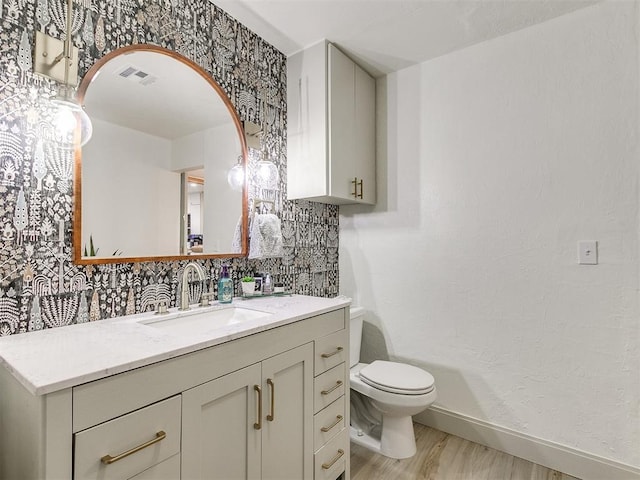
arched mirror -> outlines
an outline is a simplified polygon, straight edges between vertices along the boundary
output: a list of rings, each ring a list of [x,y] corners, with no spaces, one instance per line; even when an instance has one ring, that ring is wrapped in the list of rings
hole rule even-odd
[[[216,82],[196,64],[176,53],[159,47],[138,45],[119,49],[105,56],[86,73],[77,93],[93,123],[93,137],[80,151],[76,152],[74,234],[74,260],[80,264],[167,260],[198,257],[222,257],[245,256],[247,249],[247,204],[246,185],[238,190],[231,187],[227,180],[228,171],[239,162],[246,166],[247,150],[242,125],[230,101]]]

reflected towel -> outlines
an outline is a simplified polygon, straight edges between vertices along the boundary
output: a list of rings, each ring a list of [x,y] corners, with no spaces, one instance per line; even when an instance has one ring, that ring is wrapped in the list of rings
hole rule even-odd
[[[231,253],[240,253],[242,250],[242,216],[240,216],[235,229],[232,241],[232,247]]]
[[[283,256],[283,242],[280,219],[274,214],[255,214],[251,222],[250,235],[249,259],[255,259],[281,257]]]

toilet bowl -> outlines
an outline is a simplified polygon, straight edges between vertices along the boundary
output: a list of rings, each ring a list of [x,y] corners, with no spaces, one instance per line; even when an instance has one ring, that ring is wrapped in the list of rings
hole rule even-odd
[[[412,416],[422,412],[436,400],[436,390],[433,377],[427,372],[417,367],[402,363],[377,360],[369,364],[359,362],[364,309],[352,306],[350,326],[350,361],[351,415],[350,435],[353,442],[389,457],[399,459],[412,457],[416,451],[415,438],[412,421]]]

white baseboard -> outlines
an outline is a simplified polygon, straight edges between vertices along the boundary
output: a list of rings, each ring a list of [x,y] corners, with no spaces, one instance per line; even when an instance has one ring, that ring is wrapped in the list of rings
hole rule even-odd
[[[586,480],[640,480],[640,468],[614,461],[585,452],[541,439],[441,408],[437,406],[433,406],[413,418],[416,422],[443,431],[533,462],[564,473]]]

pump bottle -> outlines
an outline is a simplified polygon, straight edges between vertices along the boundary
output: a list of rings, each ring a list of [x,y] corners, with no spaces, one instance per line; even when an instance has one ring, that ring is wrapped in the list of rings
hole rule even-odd
[[[223,265],[221,271],[220,278],[218,282],[218,303],[231,303],[233,295],[233,281],[229,278],[228,267],[225,265]]]

